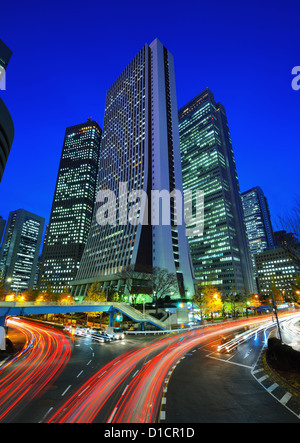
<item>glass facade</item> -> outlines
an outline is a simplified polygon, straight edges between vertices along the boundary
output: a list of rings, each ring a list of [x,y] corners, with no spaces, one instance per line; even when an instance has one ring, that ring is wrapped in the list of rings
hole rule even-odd
[[[212,93],[208,88],[179,110],[179,124],[180,144],[182,164],[183,186],[185,190],[202,190],[204,194],[204,232],[197,237],[188,237],[196,280],[203,285],[212,284],[220,289],[222,293],[255,292],[255,287],[243,217],[241,199],[235,163],[225,110],[221,104],[216,104]]]
[[[107,91],[99,171],[98,186],[99,190],[109,189],[118,199],[123,198],[119,183],[126,183],[127,188],[125,198],[133,191],[138,190],[144,192],[148,196],[147,203],[141,206],[138,219],[142,220],[150,214],[151,190],[166,190],[172,192],[174,188],[182,190],[182,185],[178,125],[178,115],[173,57],[157,38],[149,45],[145,45]],[[177,275],[178,283],[177,294],[187,292],[193,294],[192,272],[189,259],[187,240],[185,236],[185,226],[175,226],[172,220],[173,216],[172,207],[168,213],[170,224],[165,226],[160,223],[154,226],[148,218],[148,224],[128,222],[126,213],[125,218],[117,211],[115,224],[99,225],[96,215],[102,203],[96,201],[92,225],[86,247],[74,285],[74,296],[84,296],[90,284],[96,279],[118,290],[121,279],[120,274],[128,269],[138,272],[151,273],[155,266]]]
[[[21,292],[34,286],[35,278],[43,231],[45,220],[41,217],[21,209],[10,213],[6,228],[0,255],[0,273],[4,281],[7,288],[15,292]]]
[[[41,262],[41,268],[39,282],[40,289],[44,292],[49,284],[55,292],[60,292],[71,283],[76,275],[89,232],[94,206],[99,160],[100,145],[102,132],[98,124],[94,121],[89,120],[85,123],[67,128],[64,141],[49,225],[47,229]]]
[[[263,192],[260,187],[256,187],[242,193],[242,200],[247,234],[254,268],[255,268],[255,264],[254,255],[259,253],[270,247],[274,247],[273,232],[267,200]]]

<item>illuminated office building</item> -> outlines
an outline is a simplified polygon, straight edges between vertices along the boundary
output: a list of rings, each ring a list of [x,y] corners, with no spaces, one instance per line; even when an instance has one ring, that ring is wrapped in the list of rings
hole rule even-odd
[[[15,292],[20,292],[33,287],[35,278],[45,219],[22,209],[10,213],[5,232],[2,247],[0,251],[0,276],[3,278],[6,288]]]
[[[268,204],[266,197],[260,187],[256,187],[241,193],[247,235],[254,268],[255,269],[254,255],[259,253],[267,248],[274,247],[273,232]]]
[[[243,292],[250,293],[255,292],[255,284],[253,276],[252,265],[244,225],[242,205],[236,168],[225,109],[220,103],[216,104],[212,92],[207,88],[179,110],[179,127],[183,182],[184,189],[204,191],[204,231],[198,237],[189,237],[189,242],[196,280],[202,285],[213,284],[224,294]]]
[[[255,266],[257,274],[258,286],[260,295],[263,300],[270,300],[272,291],[279,290],[282,296],[285,301],[293,301],[293,295],[296,289],[296,279],[300,271],[299,267],[285,249],[279,246],[274,247],[265,249],[265,250],[254,256],[255,260]]]
[[[1,245],[1,244],[5,228],[6,222],[0,215],[0,247]]]
[[[146,193],[149,203],[152,190],[166,190],[171,192],[175,189],[182,191],[182,185],[178,125],[178,115],[173,56],[157,38],[150,45],[146,44],[107,91],[98,182],[99,190],[109,189],[121,200],[123,192],[120,188],[120,183],[127,183],[127,197],[133,190],[140,190]],[[142,223],[150,213],[148,205],[141,205],[139,213],[139,222],[134,225],[126,220],[126,215],[117,213],[117,220],[115,224],[100,225],[97,220],[97,214],[102,202],[96,202],[91,230],[76,279],[73,292],[74,296],[84,296],[90,284],[96,280],[119,291],[121,282],[120,273],[129,269],[135,272],[145,272],[151,275],[153,268],[164,269],[177,276],[178,289],[174,296],[192,296],[194,290],[191,266],[184,224],[174,224],[174,208],[172,203],[168,212],[169,223],[152,223],[148,217],[147,225]]]
[[[59,168],[49,225],[46,233],[42,255],[39,282],[40,290],[45,291],[49,285],[56,292],[62,292],[65,287],[70,285],[76,275],[89,232],[93,211],[97,178],[101,137],[102,131],[97,122],[90,119],[85,123],[69,127],[66,130]]]

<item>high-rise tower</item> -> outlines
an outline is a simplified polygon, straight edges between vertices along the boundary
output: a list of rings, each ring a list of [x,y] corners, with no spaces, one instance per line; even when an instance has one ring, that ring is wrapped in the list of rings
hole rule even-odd
[[[118,207],[116,214],[116,223],[101,225],[97,216],[103,204],[98,194],[90,233],[74,286],[74,296],[84,296],[90,284],[96,280],[118,288],[122,271],[130,269],[137,272],[142,271],[151,274],[154,268],[164,269],[170,273],[176,274],[178,283],[177,295],[193,295],[193,278],[184,224],[174,223],[174,204],[173,199],[166,212],[170,223],[154,222],[150,221],[151,201],[151,191],[182,191],[182,180],[178,126],[178,115],[173,57],[157,38],[149,46],[146,44],[107,91],[98,182],[99,191],[109,191],[111,196],[116,196]],[[130,221],[129,213],[138,197],[143,194],[137,217]],[[110,204],[116,204],[113,198]]]
[[[246,229],[254,268],[255,266],[254,255],[274,246],[273,231],[271,221],[269,208],[267,200],[261,188],[260,187],[256,187],[241,193]]]
[[[221,104],[216,104],[212,92],[207,88],[179,110],[179,126],[183,181],[184,189],[204,191],[204,232],[198,236],[189,238],[189,243],[196,279],[203,285],[213,284],[225,294],[241,292],[251,293],[255,292],[255,287],[244,223],[242,205],[236,168],[225,109]]]
[[[5,232],[2,247],[0,251],[0,276],[3,278],[6,288],[16,292],[20,292],[33,287],[35,278],[45,219],[41,217],[25,210],[21,209],[10,213]]]
[[[90,227],[94,205],[99,159],[101,135],[102,131],[97,122],[90,119],[85,123],[66,128],[65,136],[50,219],[46,234],[42,256],[39,282],[40,290],[45,291],[49,285],[55,292],[62,292],[65,286],[69,286],[76,275],[87,239]]]

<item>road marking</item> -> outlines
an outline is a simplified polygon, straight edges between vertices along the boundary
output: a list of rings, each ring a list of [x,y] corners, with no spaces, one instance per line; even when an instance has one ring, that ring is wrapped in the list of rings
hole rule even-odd
[[[227,360],[222,359],[214,357],[210,355],[207,355],[206,357],[221,361],[222,362],[223,362],[239,366],[244,367],[250,369],[254,368],[253,367],[253,366],[246,365],[234,362]]]
[[[259,384],[260,383],[270,377],[268,375],[264,375],[264,376],[258,379]]]
[[[162,404],[166,404],[166,397],[163,397],[162,400]]]
[[[135,376],[139,371],[138,369],[133,376],[132,378],[136,377]]]
[[[41,421],[39,423],[43,422],[47,416],[51,411],[53,408],[52,406],[46,413],[43,417]]]
[[[123,397],[124,395],[127,390],[129,385],[127,385],[122,394]]]
[[[79,377],[83,372],[83,369],[77,376],[78,379]]]
[[[108,423],[111,423],[115,414],[117,410],[117,408],[116,406],[108,421]]]
[[[286,392],[286,394],[281,398],[280,403],[283,403],[281,404],[286,405],[288,401],[289,401],[292,396],[292,394],[288,392]]]
[[[166,412],[165,411],[161,411],[160,414],[160,420],[165,420],[166,418]]]
[[[69,385],[66,389],[61,395],[62,396],[64,396],[69,389],[70,389],[71,385]]]
[[[93,361],[91,360],[86,364],[88,365]]]
[[[267,391],[271,392],[276,389],[279,385],[276,383],[275,383],[272,385],[268,388],[267,387]]]

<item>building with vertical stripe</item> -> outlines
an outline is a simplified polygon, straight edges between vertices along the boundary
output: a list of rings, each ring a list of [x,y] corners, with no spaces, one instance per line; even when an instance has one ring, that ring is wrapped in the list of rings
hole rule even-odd
[[[122,272],[126,270],[151,274],[154,268],[163,269],[177,276],[178,288],[174,296],[192,296],[194,291],[192,270],[184,224],[175,223],[174,201],[172,199],[166,215],[170,223],[163,224],[161,220],[154,223],[150,220],[151,204],[150,196],[153,190],[171,192],[175,189],[182,191],[182,180],[178,124],[178,114],[173,56],[157,38],[150,45],[146,44],[134,58],[107,91],[98,181],[98,191],[107,190],[129,209],[125,213],[119,206],[116,213],[116,223],[101,225],[97,218],[103,202],[96,201],[92,225],[87,243],[73,287],[73,295],[84,296],[90,284],[96,280],[116,291],[120,290]],[[129,215],[137,198],[133,198],[135,190],[149,197],[141,202],[136,223],[130,222]]]

